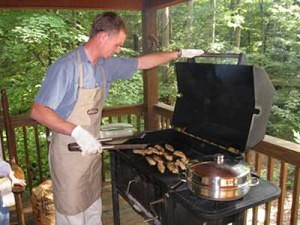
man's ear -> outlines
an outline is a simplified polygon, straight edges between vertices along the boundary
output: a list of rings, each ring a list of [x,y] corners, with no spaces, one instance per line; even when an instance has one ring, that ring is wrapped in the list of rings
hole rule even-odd
[[[99,32],[97,35],[97,37],[102,41],[100,42],[105,42],[108,38],[108,33],[106,32]]]

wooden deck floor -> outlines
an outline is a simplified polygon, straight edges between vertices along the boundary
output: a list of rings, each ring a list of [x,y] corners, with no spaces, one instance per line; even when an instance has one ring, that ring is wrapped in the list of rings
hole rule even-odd
[[[146,224],[141,216],[136,213],[131,207],[132,206],[128,205],[120,196],[120,209],[121,225],[144,225]],[[103,210],[102,219],[103,225],[113,225],[112,199],[111,190],[111,186],[109,182],[103,184],[103,195],[102,193]],[[23,197],[25,201],[24,205],[25,219],[26,225],[33,225],[35,224],[32,217],[32,210],[30,202],[30,198],[28,194],[26,196],[26,193]],[[11,211],[11,221],[10,225],[17,225],[16,213],[15,212],[13,208]]]

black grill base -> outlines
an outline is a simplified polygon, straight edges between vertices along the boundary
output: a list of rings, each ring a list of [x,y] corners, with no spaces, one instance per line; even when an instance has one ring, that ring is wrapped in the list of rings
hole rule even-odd
[[[179,176],[168,173],[164,174],[160,174],[155,168],[149,166],[146,161],[140,156],[133,154],[131,150],[123,151],[111,151],[112,186],[114,221],[114,225],[120,225],[120,220],[118,196],[120,195],[147,221],[150,217],[149,224],[170,225],[225,225],[229,223],[236,225],[242,225],[245,211],[251,208],[278,198],[280,194],[280,188],[270,182],[260,179],[260,183],[256,187],[251,187],[249,192],[242,198],[237,200],[225,202],[204,199],[192,193],[187,187],[185,183],[174,189],[169,188],[180,180]],[[207,146],[203,147],[199,142],[194,144],[193,141],[186,138],[183,140],[176,134],[167,130],[162,132],[154,132],[146,137],[143,143],[155,143],[160,142],[171,143],[175,145],[190,146],[195,149],[197,145],[202,148],[201,153],[209,150],[208,154],[212,153],[216,149],[211,149]],[[197,157],[191,149],[183,148],[179,149],[186,149],[188,154]],[[137,205],[143,206],[144,211],[137,209]],[[132,201],[132,198],[138,202],[137,204]]]

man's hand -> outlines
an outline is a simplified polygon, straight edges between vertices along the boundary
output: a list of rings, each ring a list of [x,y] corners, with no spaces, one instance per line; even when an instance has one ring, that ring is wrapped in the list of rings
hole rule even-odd
[[[180,57],[191,58],[202,55],[204,52],[203,50],[199,49],[183,49],[182,48]]]
[[[71,135],[75,140],[80,147],[82,151],[82,155],[87,155],[99,153],[102,153],[102,147],[100,143],[87,131],[80,126],[76,126],[73,130],[71,134]]]
[[[12,186],[12,187],[16,185],[19,185],[23,187],[26,186],[26,183],[24,179],[20,179],[16,178],[13,171],[11,171],[9,175],[9,179],[11,180]]]

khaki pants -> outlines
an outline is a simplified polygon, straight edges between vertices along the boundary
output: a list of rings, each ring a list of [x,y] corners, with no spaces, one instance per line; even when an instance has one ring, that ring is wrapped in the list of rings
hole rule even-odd
[[[101,219],[102,211],[102,202],[101,197],[100,199],[94,202],[89,208],[82,212],[78,214],[70,216],[67,216],[56,212],[56,224],[59,225],[102,225]]]

